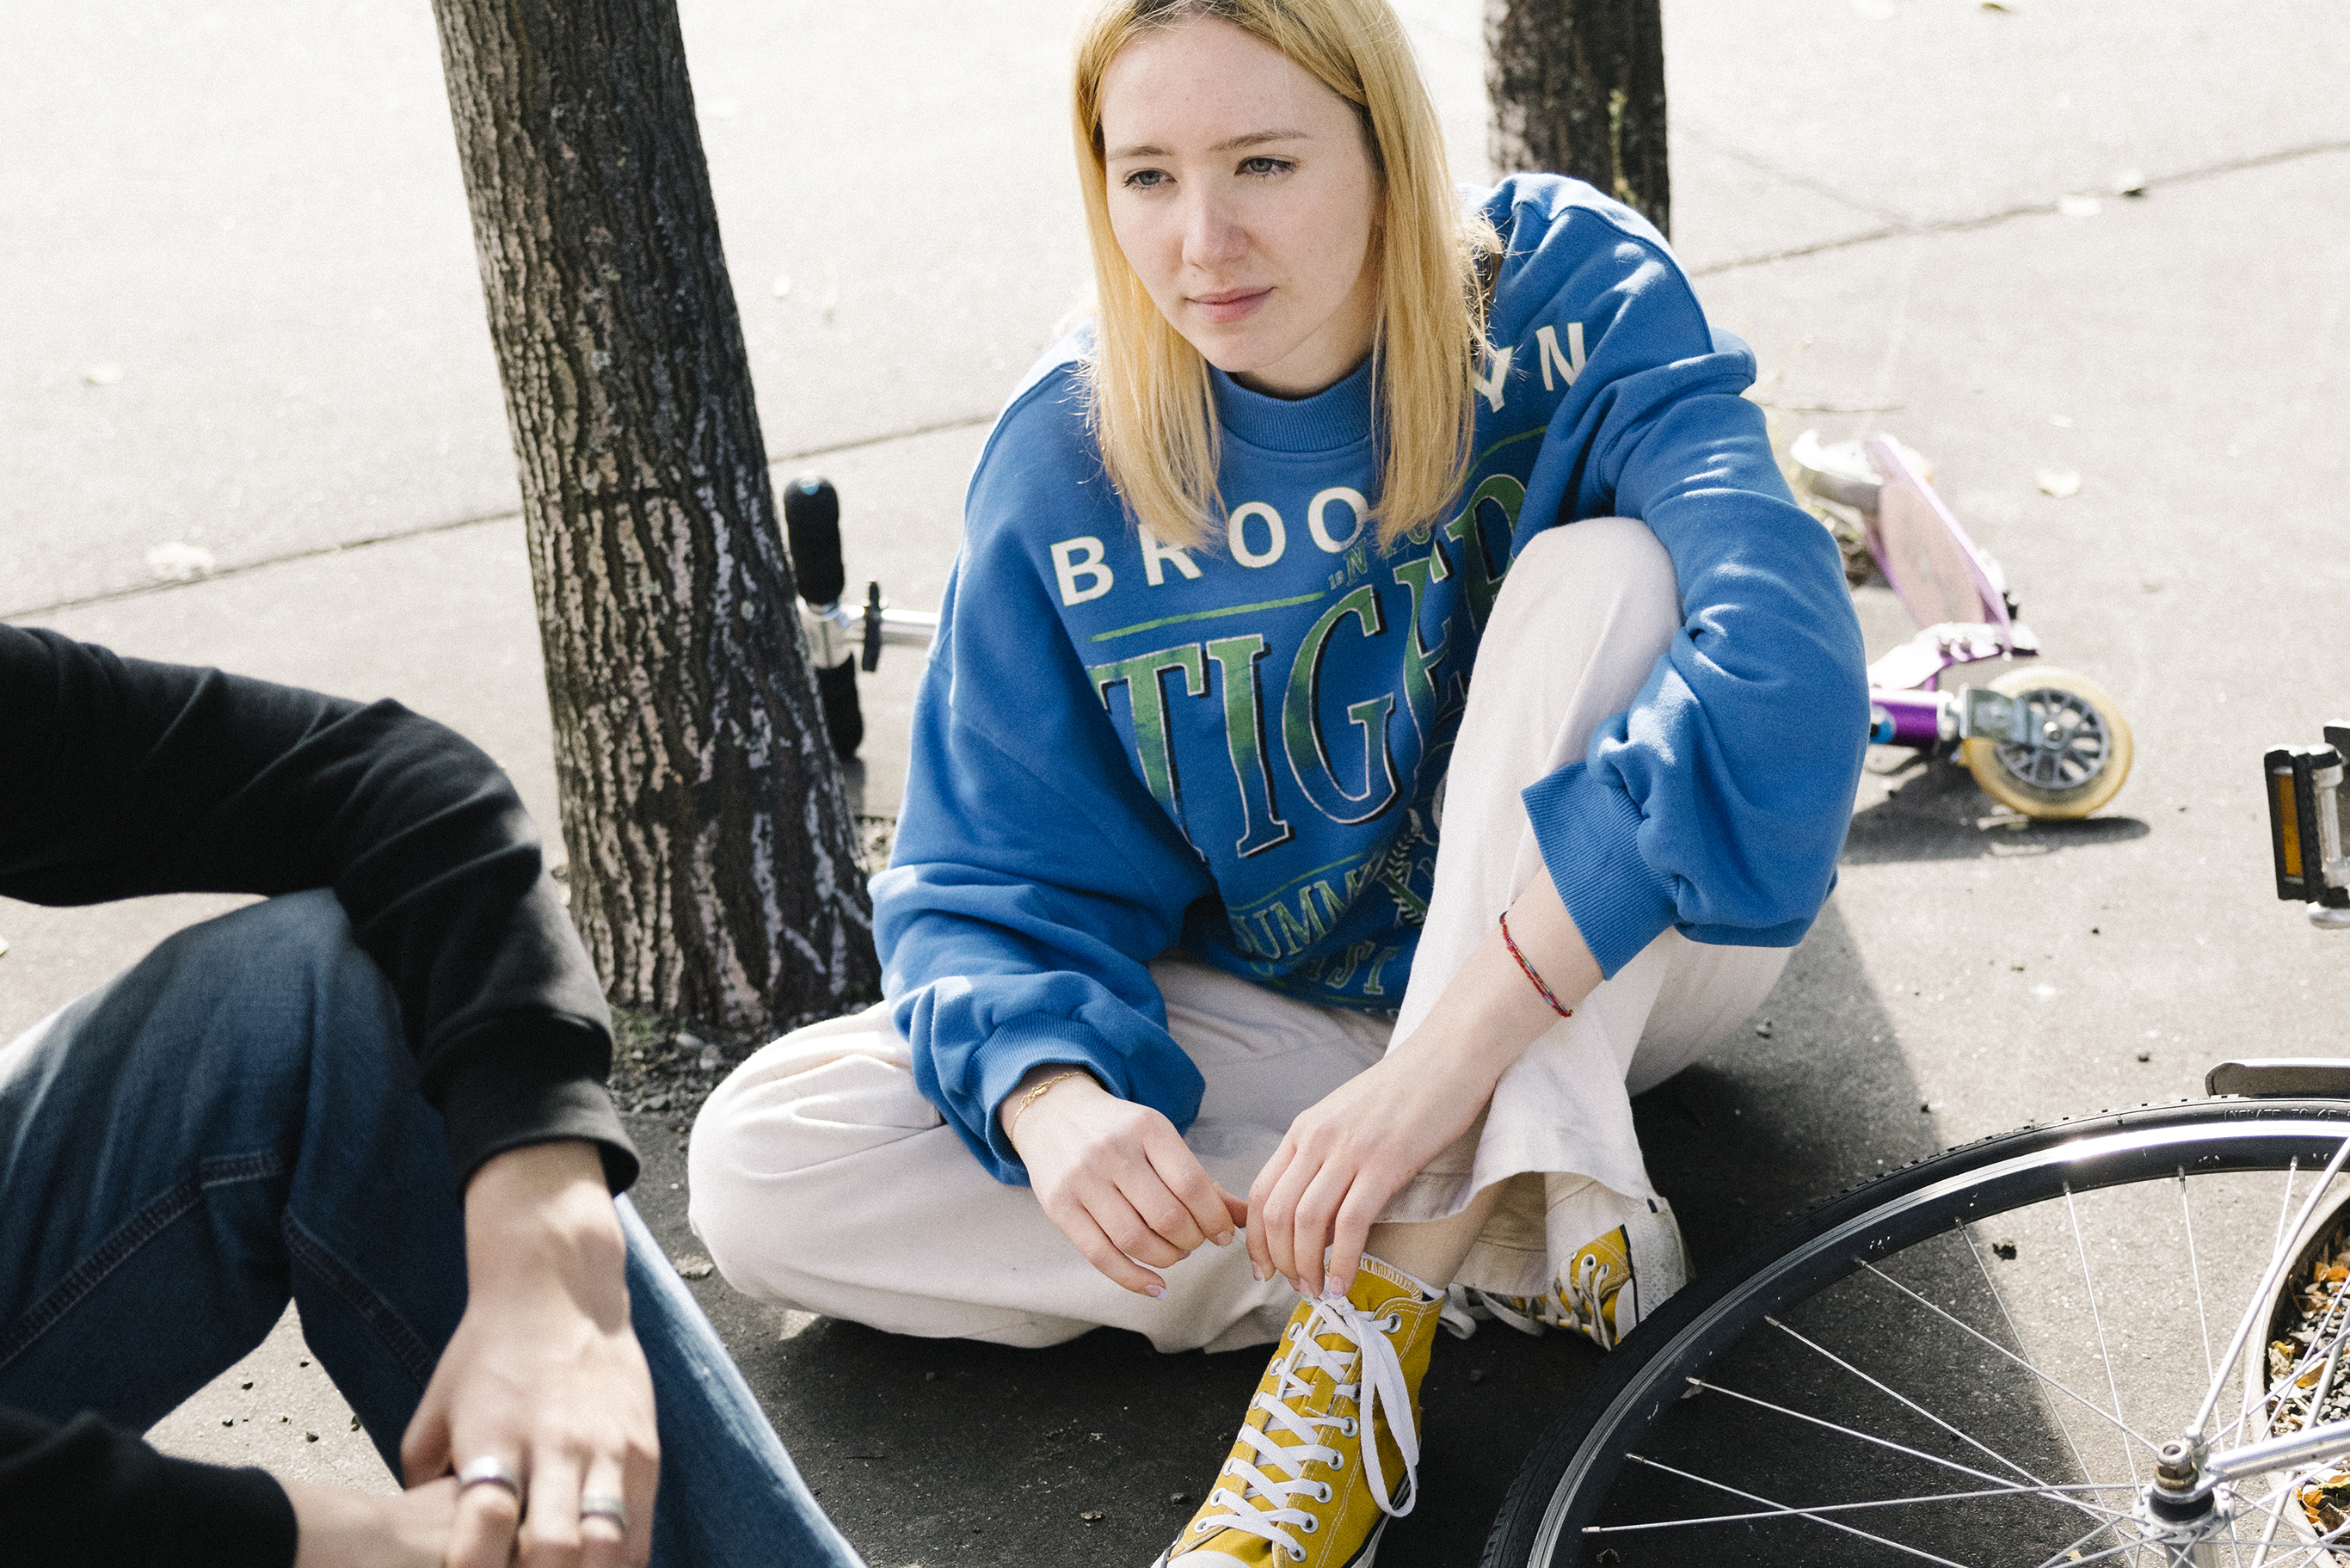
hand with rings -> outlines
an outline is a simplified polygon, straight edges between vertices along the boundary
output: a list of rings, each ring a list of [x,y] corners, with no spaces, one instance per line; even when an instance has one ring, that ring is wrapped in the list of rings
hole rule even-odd
[[[468,1285],[465,1313],[442,1355],[400,1448],[404,1479],[415,1489],[452,1477],[459,1492],[442,1568],[641,1568],[650,1557],[659,1462],[657,1427],[649,1370],[629,1324],[623,1237],[594,1146],[574,1142],[525,1147],[494,1158],[473,1178],[465,1192]]]

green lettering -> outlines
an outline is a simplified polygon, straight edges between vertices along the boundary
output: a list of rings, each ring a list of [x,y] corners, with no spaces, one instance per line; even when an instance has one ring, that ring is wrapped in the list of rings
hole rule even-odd
[[[1326,610],[1306,636],[1293,664],[1284,701],[1284,730],[1290,763],[1307,801],[1336,823],[1350,826],[1370,820],[1394,804],[1401,790],[1387,732],[1395,702],[1389,692],[1348,706],[1347,718],[1362,732],[1364,783],[1360,794],[1350,794],[1337,779],[1321,724],[1319,676],[1328,643],[1339,622],[1351,614],[1365,639],[1381,635],[1386,628],[1375,587],[1364,584]]]
[[[1424,747],[1432,744],[1432,730],[1439,705],[1432,673],[1449,651],[1451,620],[1449,616],[1442,620],[1439,639],[1432,649],[1424,644],[1421,630],[1421,608],[1432,583],[1443,581],[1451,576],[1440,547],[1432,547],[1425,557],[1399,564],[1393,570],[1394,579],[1409,590],[1410,608],[1406,632],[1405,691],[1407,708]]]
[[[1222,689],[1226,742],[1243,811],[1243,831],[1235,845],[1243,859],[1287,842],[1294,836],[1294,830],[1279,815],[1268,766],[1264,709],[1256,663],[1269,649],[1264,637],[1253,635],[1216,639],[1206,644],[1207,655],[1217,663]]]
[[[1393,947],[1382,947],[1366,976],[1362,992],[1366,996],[1383,996],[1387,994],[1379,983],[1380,974],[1387,963],[1396,956],[1399,950]]]
[[[1205,693],[1205,667],[1199,644],[1186,644],[1089,668],[1088,672],[1107,710],[1110,707],[1110,689],[1121,684],[1128,686],[1139,762],[1145,784],[1156,800],[1189,839],[1180,805],[1181,787],[1174,756],[1166,699],[1161,681],[1162,674],[1180,670],[1185,676],[1185,695],[1196,698]]]
[[[1513,535],[1525,495],[1523,485],[1510,474],[1493,474],[1480,483],[1471,493],[1461,512],[1445,525],[1444,535],[1467,546],[1469,568],[1465,581],[1472,618],[1480,629],[1484,625],[1510,563],[1508,540]],[[1506,523],[1504,547],[1497,558],[1479,518],[1482,504],[1491,500],[1503,514]]]

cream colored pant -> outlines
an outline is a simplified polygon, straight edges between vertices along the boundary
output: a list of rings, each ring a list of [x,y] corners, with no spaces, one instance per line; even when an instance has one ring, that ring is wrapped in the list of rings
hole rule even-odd
[[[713,1093],[694,1127],[690,1153],[691,1220],[729,1283],[753,1296],[899,1333],[1045,1346],[1107,1324],[1144,1334],[1161,1350],[1233,1348],[1275,1338],[1295,1299],[1283,1281],[1254,1282],[1243,1246],[1206,1247],[1167,1271],[1164,1299],[1135,1295],[1097,1274],[1045,1216],[1030,1189],[995,1182],[915,1087],[908,1049],[883,1004],[786,1035],[755,1054]],[[1544,867],[1518,791],[1583,753],[1596,724],[1628,707],[1682,620],[1670,560],[1641,523],[1603,518],[1548,531],[1513,566],[1486,628],[1445,791],[1433,898],[1398,1020],[1313,1006],[1173,954],[1153,963],[1173,1037],[1204,1075],[1206,1096],[1185,1141],[1226,1189],[1243,1195],[1296,1115],[1369,1064],[1423,1018],[1501,911]],[[1509,1184],[1458,1282],[1516,1295],[1539,1293],[1560,1263],[1652,1196],[1627,1102],[1717,1045],[1762,1002],[1785,963],[1785,950],[1700,946],[1668,930],[1544,1035],[1502,1079],[1483,1120],[1396,1196],[1385,1220],[1442,1219],[1493,1183]]]

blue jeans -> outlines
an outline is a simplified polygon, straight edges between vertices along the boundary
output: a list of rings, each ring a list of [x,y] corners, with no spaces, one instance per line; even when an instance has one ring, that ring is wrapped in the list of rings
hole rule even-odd
[[[400,1441],[466,1302],[463,1223],[438,1115],[419,1096],[393,994],[375,963],[352,943],[340,905],[321,890],[275,898],[178,933],[136,966],[0,1049],[0,1402],[60,1421],[88,1408],[132,1431],[151,1426],[263,1339],[292,1298],[307,1340],[396,1475]],[[662,1459],[651,1558],[656,1564],[849,1568],[861,1561],[816,1505],[715,1334],[625,1198],[619,1204],[634,1327],[651,1367]]]

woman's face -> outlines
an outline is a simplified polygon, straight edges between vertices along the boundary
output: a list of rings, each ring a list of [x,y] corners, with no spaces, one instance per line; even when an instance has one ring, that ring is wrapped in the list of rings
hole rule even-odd
[[[1105,75],[1101,103],[1109,217],[1122,252],[1169,322],[1211,362],[1252,389],[1288,398],[1308,395],[1342,379],[1370,351],[1378,284],[1369,250],[1379,199],[1378,181],[1354,108],[1275,49],[1230,24],[1210,18],[1150,34],[1121,51]]]

